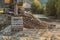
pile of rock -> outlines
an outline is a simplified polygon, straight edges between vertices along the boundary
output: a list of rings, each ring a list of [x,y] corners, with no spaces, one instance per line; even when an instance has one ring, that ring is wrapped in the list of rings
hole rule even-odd
[[[26,28],[30,28],[28,29],[32,28],[33,30],[33,28],[40,29],[48,29],[49,28],[50,29],[55,28],[55,25],[47,23],[47,22],[42,21],[39,19],[34,17],[33,14],[24,14],[23,16],[24,24],[25,29]]]
[[[8,18],[8,15],[4,14],[0,14],[0,30],[3,29],[9,25],[10,25],[10,18]]]
[[[23,14],[19,16],[23,16],[23,19],[24,23],[23,21],[24,27],[24,28],[28,28],[31,29],[29,28],[34,29],[49,29],[47,28],[51,29],[57,27],[55,25],[47,23],[47,22],[42,21],[34,16],[32,15],[34,14]],[[10,26],[11,20],[8,16],[9,15],[6,15],[2,14],[1,16],[3,20],[4,21],[0,21],[0,30],[3,28],[7,27],[9,24]],[[11,16],[10,15],[10,17],[11,17]],[[1,23],[2,22],[4,23]]]

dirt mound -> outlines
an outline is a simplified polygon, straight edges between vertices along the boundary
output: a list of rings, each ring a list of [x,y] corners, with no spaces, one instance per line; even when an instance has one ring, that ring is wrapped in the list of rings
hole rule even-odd
[[[54,28],[55,28],[55,25],[46,23],[46,22],[41,21],[41,20],[34,17],[33,14],[24,14],[23,17],[24,22],[24,26],[25,28],[29,28],[30,30],[30,28],[34,29],[32,28],[36,29],[34,28],[38,29],[42,29],[51,28],[49,29]]]

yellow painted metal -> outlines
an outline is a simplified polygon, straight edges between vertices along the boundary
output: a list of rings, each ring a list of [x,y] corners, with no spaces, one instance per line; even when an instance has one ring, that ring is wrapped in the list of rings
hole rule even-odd
[[[0,13],[4,13],[4,11],[2,10],[0,10]]]
[[[5,3],[8,4],[10,3],[10,0],[5,0]]]

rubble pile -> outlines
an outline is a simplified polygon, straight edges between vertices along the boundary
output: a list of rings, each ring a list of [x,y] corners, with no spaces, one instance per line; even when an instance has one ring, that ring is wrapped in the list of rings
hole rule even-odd
[[[5,28],[6,27],[11,24],[10,18],[9,18],[7,14],[0,14],[0,30]]]
[[[28,29],[32,28],[43,29],[49,28],[50,29],[55,28],[55,25],[47,23],[47,22],[42,21],[39,19],[34,17],[33,14],[24,14],[23,16],[24,24],[25,29],[26,28],[30,28]]]
[[[51,28],[49,29],[55,28],[55,25],[47,23],[47,22],[42,21],[34,16],[32,15],[34,14],[24,14],[22,15],[23,19],[23,23],[25,28],[30,28],[28,29],[32,28],[30,29],[36,29],[34,28],[38,29],[42,29]],[[3,28],[11,24],[11,18],[10,18],[7,16],[3,14],[4,16],[5,17],[1,19],[3,19],[3,23],[0,22],[0,30],[3,26]]]

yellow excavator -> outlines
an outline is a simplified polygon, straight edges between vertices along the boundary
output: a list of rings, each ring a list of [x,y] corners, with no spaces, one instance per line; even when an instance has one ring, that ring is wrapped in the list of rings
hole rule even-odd
[[[11,8],[9,9],[14,10],[14,13],[15,14],[17,15],[17,11],[18,13],[22,12],[20,11],[23,6],[23,0],[5,0],[5,4],[6,4],[10,5],[6,8]],[[9,13],[13,13],[13,12],[9,11]]]
[[[23,0],[5,0],[5,4],[15,3],[14,2],[14,1],[18,1],[18,8],[22,8],[23,4]]]

